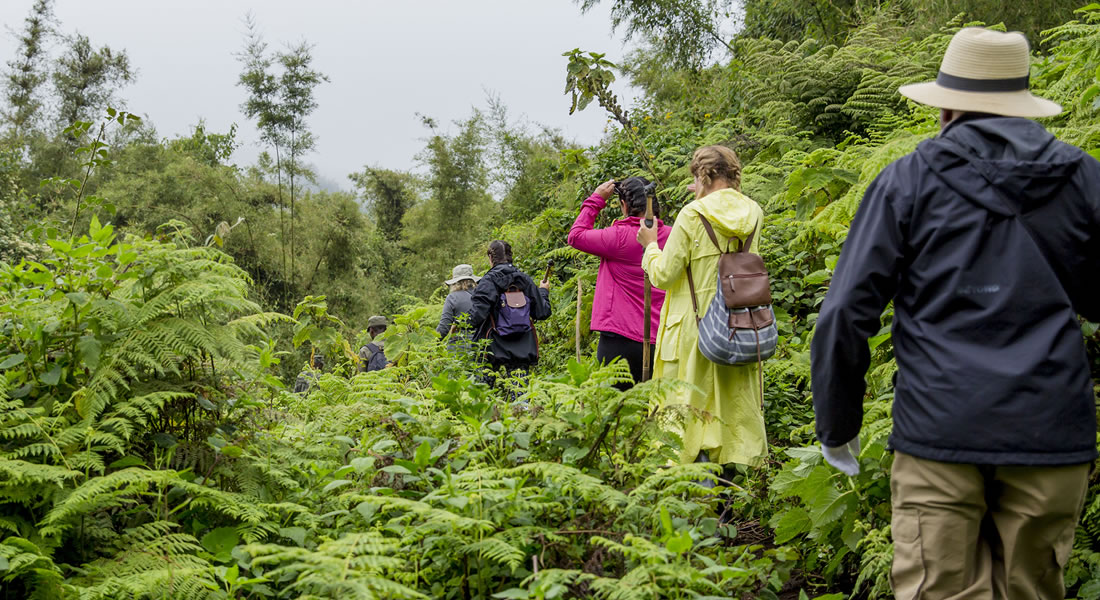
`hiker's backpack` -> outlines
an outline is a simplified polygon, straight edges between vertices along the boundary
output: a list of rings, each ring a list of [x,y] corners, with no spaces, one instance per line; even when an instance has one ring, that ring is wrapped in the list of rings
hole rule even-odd
[[[493,326],[497,334],[504,337],[512,336],[530,331],[532,327],[530,304],[524,292],[517,285],[513,284],[500,294],[500,299]]]
[[[695,316],[699,328],[698,345],[701,353],[712,362],[724,365],[739,365],[759,363],[775,354],[778,332],[772,307],[768,272],[761,257],[749,252],[756,226],[735,252],[728,247],[723,251],[709,221],[700,213],[700,218],[709,237],[721,254],[718,261],[717,289],[704,317],[700,320],[694,283],[689,265],[687,273]]]

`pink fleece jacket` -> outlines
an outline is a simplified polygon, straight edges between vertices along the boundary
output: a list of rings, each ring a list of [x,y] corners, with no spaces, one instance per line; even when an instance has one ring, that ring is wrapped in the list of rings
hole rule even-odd
[[[641,266],[643,251],[636,238],[641,217],[635,216],[617,220],[606,229],[592,229],[598,214],[606,205],[606,200],[597,194],[593,194],[585,200],[568,236],[567,243],[578,250],[601,257],[594,297],[591,330],[615,333],[639,342],[643,340],[644,276]],[[649,318],[651,322],[650,343],[655,342],[661,308],[664,302],[665,292],[654,287]],[[659,245],[662,249],[672,229],[657,218]]]

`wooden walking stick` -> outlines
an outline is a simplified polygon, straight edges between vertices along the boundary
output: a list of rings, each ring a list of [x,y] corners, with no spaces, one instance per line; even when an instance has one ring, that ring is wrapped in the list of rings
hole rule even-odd
[[[575,323],[575,347],[576,359],[579,363],[581,359],[581,320],[583,309],[583,296],[582,281],[579,277],[577,280],[577,305]]]
[[[651,346],[650,342],[651,324],[652,286],[648,274],[644,274],[644,306],[642,370],[641,377],[642,382],[649,381],[651,373]],[[655,222],[653,210],[653,198],[647,194],[647,199],[644,225],[648,228],[653,227]]]

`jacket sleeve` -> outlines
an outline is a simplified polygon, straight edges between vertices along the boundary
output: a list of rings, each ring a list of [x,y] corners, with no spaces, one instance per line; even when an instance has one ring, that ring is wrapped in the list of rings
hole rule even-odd
[[[536,287],[535,301],[532,313],[532,318],[537,321],[546,320],[551,316],[552,311],[549,296],[549,290],[544,288]]]
[[[491,279],[487,277],[483,277],[478,283],[471,297],[471,310],[469,314],[469,321],[472,331],[480,333],[483,331],[494,303],[499,296],[499,292]]]
[[[592,194],[583,202],[581,210],[570,230],[567,239],[568,245],[583,252],[603,258],[611,258],[619,246],[619,242],[614,231],[610,228],[602,229],[593,229],[598,214],[606,205],[606,201],[597,194]]]
[[[695,215],[682,211],[673,224],[672,229],[662,250],[658,242],[651,243],[645,248],[642,259],[642,267],[649,277],[651,283],[656,287],[666,291],[684,276],[685,269],[691,258],[691,246],[692,238],[686,227],[687,220]]]
[[[454,320],[454,309],[455,299],[453,294],[448,294],[445,301],[442,314],[436,330],[442,337],[447,335]]]
[[[811,344],[812,393],[818,439],[826,447],[840,447],[856,437],[862,427],[865,375],[870,363],[869,338],[879,331],[882,312],[897,290],[905,240],[906,225],[893,204],[906,186],[890,184],[897,170],[888,167],[869,187],[854,218],[817,320]]]
[[[1086,174],[1088,183],[1082,187],[1090,195],[1086,199],[1089,208],[1088,213],[1090,220],[1088,232],[1090,239],[1086,243],[1085,260],[1084,264],[1094,266],[1100,263],[1100,195],[1096,191],[1100,186],[1100,166],[1097,161],[1090,158],[1087,162]],[[1075,301],[1075,307],[1081,316],[1094,323],[1100,323],[1100,279],[1091,274],[1081,278],[1085,292],[1080,295],[1080,302]]]

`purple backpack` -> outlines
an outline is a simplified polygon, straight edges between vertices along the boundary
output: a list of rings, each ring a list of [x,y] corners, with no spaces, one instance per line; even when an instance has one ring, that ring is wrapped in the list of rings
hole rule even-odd
[[[500,294],[500,303],[496,312],[494,328],[499,336],[508,336],[524,333],[531,330],[530,306],[527,298],[523,291],[516,285],[511,285],[506,291]]]

